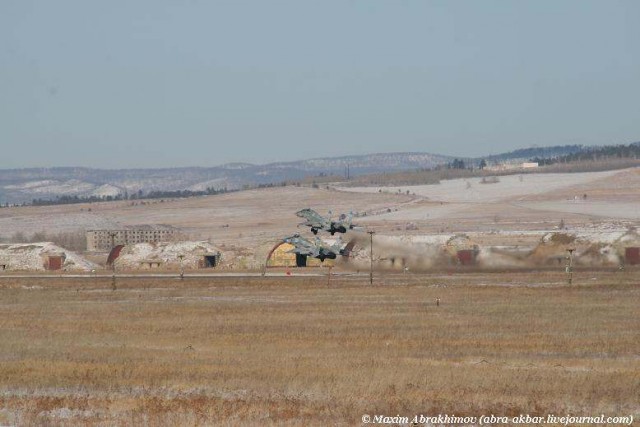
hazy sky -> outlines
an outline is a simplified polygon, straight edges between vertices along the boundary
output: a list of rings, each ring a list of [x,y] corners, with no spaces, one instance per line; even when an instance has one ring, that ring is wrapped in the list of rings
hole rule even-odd
[[[640,139],[640,1],[400,1],[302,1],[179,1],[1,0],[0,13],[0,168],[43,166],[138,167],[209,166],[235,161],[260,162],[376,152],[421,151],[462,156],[485,155],[534,145],[631,143]]]

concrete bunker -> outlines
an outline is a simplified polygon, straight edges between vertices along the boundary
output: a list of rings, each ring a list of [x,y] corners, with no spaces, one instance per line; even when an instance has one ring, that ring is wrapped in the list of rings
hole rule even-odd
[[[52,271],[61,270],[64,264],[66,258],[66,254],[59,254],[55,255],[50,255],[46,256],[44,263],[44,269]]]
[[[124,245],[118,245],[113,248],[112,249],[109,254],[107,260],[107,265],[112,267],[115,261],[118,257],[119,257],[120,253],[124,247]]]
[[[625,250],[625,263],[628,265],[639,265],[640,263],[640,247],[626,247]]]
[[[456,252],[456,257],[459,264],[465,266],[475,265],[478,252],[478,249],[461,249]]]
[[[274,246],[268,254],[266,264],[267,268],[286,267],[310,267],[331,266],[335,266],[335,260],[327,259],[323,262],[316,258],[310,257],[306,255],[299,254],[292,252],[295,246],[289,243],[280,242]]]
[[[162,261],[158,260],[142,260],[144,261],[140,261],[140,267],[143,269],[156,269],[161,267],[162,263]]]
[[[471,266],[476,265],[476,261],[480,250],[479,246],[465,234],[456,234],[447,240],[444,246],[445,252],[449,254],[453,260],[455,264],[466,266]]]
[[[199,264],[200,268],[214,268],[218,265],[220,256],[219,254],[204,254]]]
[[[108,260],[117,269],[128,269],[137,270],[160,269],[169,270],[214,268],[220,266],[222,257],[219,249],[205,241],[184,241],[182,242],[138,243],[114,248],[110,254]]]
[[[69,251],[50,242],[38,242],[31,243],[0,244],[0,270],[9,271],[91,271],[99,266],[85,259],[73,252]]]

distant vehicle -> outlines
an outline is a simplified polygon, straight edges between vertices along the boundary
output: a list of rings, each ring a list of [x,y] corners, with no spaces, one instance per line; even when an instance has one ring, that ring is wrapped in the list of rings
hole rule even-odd
[[[297,234],[292,235],[292,236],[284,238],[283,242],[291,244],[295,247],[289,252],[312,257],[318,259],[322,262],[326,259],[336,259],[338,254],[339,255],[347,256],[347,250],[343,248],[344,244],[340,238],[332,245],[327,244],[320,239],[316,237],[314,241],[309,240]]]
[[[336,232],[340,233],[344,233],[355,228],[355,227],[352,223],[352,212],[348,215],[342,214],[337,221],[332,221],[330,217],[328,218],[322,216],[312,209],[306,208],[296,212],[297,217],[306,218],[306,222],[299,225],[309,226],[314,235],[316,236],[319,230],[326,230],[333,236]]]

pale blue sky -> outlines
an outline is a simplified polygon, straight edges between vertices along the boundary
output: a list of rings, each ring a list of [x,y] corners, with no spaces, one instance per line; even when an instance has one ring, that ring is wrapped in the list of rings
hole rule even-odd
[[[420,151],[462,156],[476,156],[536,145],[627,143],[640,140],[640,1],[326,1],[179,1],[1,0],[0,13],[0,168],[43,166],[142,167],[209,166],[235,161],[262,162],[377,152]]]

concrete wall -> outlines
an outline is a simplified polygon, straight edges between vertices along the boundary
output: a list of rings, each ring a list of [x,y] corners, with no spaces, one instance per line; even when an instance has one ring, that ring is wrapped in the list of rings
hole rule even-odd
[[[86,232],[87,246],[87,251],[110,251],[113,246],[122,245],[128,245],[147,242],[152,243],[169,241],[176,233],[176,230],[169,228],[143,227],[145,228],[137,228],[114,230],[90,230]]]

